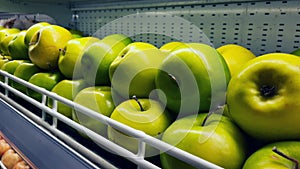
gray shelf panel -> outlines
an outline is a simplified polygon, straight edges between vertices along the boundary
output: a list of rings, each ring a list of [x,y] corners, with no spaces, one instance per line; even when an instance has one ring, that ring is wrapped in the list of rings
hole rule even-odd
[[[37,168],[44,169],[68,169],[90,169],[95,167],[90,165],[84,160],[79,157],[55,139],[49,133],[37,126],[35,124],[25,117],[14,108],[2,100],[0,100],[0,131],[31,161]]]

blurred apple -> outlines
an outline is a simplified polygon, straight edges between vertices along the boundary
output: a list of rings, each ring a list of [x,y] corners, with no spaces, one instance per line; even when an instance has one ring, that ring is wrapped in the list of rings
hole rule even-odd
[[[212,112],[211,114],[203,113],[196,115],[187,116],[177,120],[167,128],[162,137],[162,141],[181,149],[210,162],[227,169],[240,169],[242,166],[247,156],[248,150],[246,138],[244,134],[234,123],[230,118],[221,115],[216,112]],[[187,169],[196,168],[186,163],[169,155],[165,152],[162,152],[161,157],[162,165],[164,169]]]
[[[66,78],[71,79],[76,79],[83,78],[83,73],[84,73],[81,67],[81,58],[85,49],[90,45],[95,42],[100,41],[100,39],[92,37],[81,37],[83,38],[78,38],[69,40],[66,45],[65,48],[61,50],[58,62],[58,67],[61,72]]]
[[[46,26],[52,25],[50,23],[46,22],[39,22],[29,27],[26,32],[24,40],[24,43],[28,48],[30,44],[32,38],[35,34],[36,33],[42,28]]]
[[[11,61],[7,61],[6,64],[5,62],[1,68],[4,71],[8,72],[8,73],[13,75],[15,71],[19,65],[25,62],[30,62],[26,60],[9,60]],[[9,80],[8,84],[10,85],[12,84],[12,80],[9,79]],[[0,76],[1,81],[4,81],[4,77],[2,76]]]
[[[17,66],[16,70],[15,70],[13,75],[17,77],[26,81],[27,81],[31,78],[30,77],[37,73],[41,71],[37,66],[32,63],[26,62],[24,62]],[[24,93],[26,93],[27,87],[17,82],[13,81],[11,86],[18,90]]]
[[[166,55],[153,45],[148,43],[142,42],[133,42],[125,47],[119,54],[117,58],[112,62],[109,69],[109,73],[111,81],[112,91],[117,93],[124,98],[130,98],[134,95],[139,98],[147,98],[153,89],[155,89],[155,78],[163,60]]]
[[[56,71],[54,72],[39,72],[31,76],[28,82],[33,84],[37,86],[45,89],[49,91],[51,91],[54,86],[59,82],[64,79],[63,75],[60,72]],[[41,102],[42,100],[42,94],[39,93],[39,92],[32,90],[34,89],[27,88],[26,92],[27,94],[28,95],[34,99]]]
[[[0,157],[8,150],[12,147],[3,139],[0,139]]]
[[[131,38],[121,34],[113,34],[105,37],[100,41],[92,44],[87,48],[83,54],[81,61],[82,69],[84,73],[84,78],[86,82],[92,85],[110,85],[109,71],[109,67],[112,62],[113,62],[120,52],[124,48],[129,44],[132,42]]]
[[[84,37],[84,33],[81,31],[77,29],[72,29],[68,30],[71,32],[73,38],[79,38]]]
[[[10,34],[3,38],[1,42],[0,43],[0,49],[2,53],[2,55],[9,56],[10,56],[9,47],[8,49],[9,44],[17,35],[17,33],[13,33],[15,34]]]
[[[22,31],[18,33],[14,37],[9,43],[8,46],[8,50],[10,55],[12,59],[24,59],[29,60],[28,51],[28,47],[25,45],[24,40],[26,32],[27,31]]]
[[[300,49],[297,49],[292,52],[290,53],[295,55],[297,56],[300,56]]]
[[[56,84],[52,89],[51,91],[69,100],[73,101],[73,100],[79,91],[86,87],[84,80],[80,79],[74,80],[64,79]],[[72,112],[73,108],[64,104],[65,103],[59,102],[57,104],[57,111],[62,114],[69,118],[72,118]],[[48,106],[52,108],[53,104],[53,103],[52,99],[48,99],[48,103],[47,101]]]
[[[1,29],[0,32],[0,42],[7,36],[11,34],[14,34],[20,32],[20,30],[16,28],[3,28],[5,29]]]
[[[7,150],[3,155],[2,154],[1,161],[7,169],[13,169],[14,165],[21,161],[22,161],[22,160],[21,156],[12,149]]]
[[[39,67],[46,70],[52,70],[56,69],[58,65],[58,61],[60,50],[64,48],[69,40],[73,38],[70,32],[66,29],[60,26],[56,25],[50,25],[42,28],[36,33],[34,35],[31,39],[29,49],[29,57],[31,61]]]
[[[136,99],[130,99],[123,102],[115,108],[110,117],[115,120],[129,126],[133,128],[144,132],[149,135],[160,139],[161,135],[167,128],[171,124],[172,120],[170,115],[168,111],[157,101],[150,99],[140,99],[134,98]],[[127,135],[109,126],[108,129],[108,138],[112,141],[133,152],[133,153],[137,153],[138,149],[138,140],[135,138]],[[146,146],[146,153],[145,157],[151,157],[159,154],[158,150],[150,146]]]
[[[76,103],[86,107],[90,109],[106,116],[109,117],[115,108],[115,105],[112,98],[111,91],[111,87],[107,86],[92,86],[94,87],[89,87],[85,88],[82,90],[75,96],[74,101]],[[104,124],[99,121],[88,116],[77,110],[75,105],[72,115],[73,119],[73,120],[92,130],[101,135],[105,137],[107,137],[107,125]]]

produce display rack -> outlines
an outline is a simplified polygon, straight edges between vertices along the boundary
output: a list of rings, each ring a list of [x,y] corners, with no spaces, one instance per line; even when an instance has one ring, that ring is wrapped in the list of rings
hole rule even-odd
[[[216,47],[229,43],[235,43],[246,47],[258,55],[273,52],[291,52],[300,47],[300,0],[275,0],[271,1],[257,0],[212,0],[186,1],[174,0],[160,1],[156,0],[128,1],[107,1],[103,0],[89,1],[66,0],[59,3],[55,1],[39,0],[22,1],[16,0],[0,0],[0,18],[11,17],[14,13],[34,15],[45,14],[51,16],[61,25],[78,29],[89,35],[100,37],[114,33],[123,33],[130,36],[136,41],[148,42],[158,46],[172,40],[177,40],[187,42],[205,42]],[[161,151],[167,151],[171,155],[184,161],[198,168],[221,168],[209,162],[167,144],[140,131],[131,128],[50,92],[0,70],[0,75],[5,77],[5,81],[0,83],[1,90],[0,97],[0,131],[26,156],[39,168],[146,168],[160,168],[157,159],[145,159],[145,146],[149,145]],[[55,106],[58,102],[62,102],[69,106],[74,107],[88,115],[129,135],[139,139],[139,152],[135,154],[58,113]],[[13,80],[43,94],[43,101],[39,102],[13,88],[8,84],[9,80]],[[54,108],[46,107],[46,98],[54,99]],[[92,140],[84,139],[77,131],[86,133],[96,139]]]

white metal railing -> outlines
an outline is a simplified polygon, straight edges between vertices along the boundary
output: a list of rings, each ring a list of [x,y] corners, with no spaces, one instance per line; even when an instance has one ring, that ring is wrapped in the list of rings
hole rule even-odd
[[[220,169],[222,168],[203,159],[193,155],[189,153],[164,142],[158,139],[146,134],[139,130],[134,129],[126,125],[114,120],[110,118],[62,97],[58,95],[43,88],[34,85],[26,81],[12,75],[0,69],[0,75],[5,77],[4,83],[0,81],[0,86],[4,87],[6,97],[8,97],[9,92],[11,92],[23,99],[31,103],[44,112],[40,120],[45,121],[45,113],[51,115],[53,120],[51,127],[57,129],[57,120],[61,121],[67,125],[80,132],[85,133],[90,136],[97,139],[93,139],[98,145],[113,152],[114,153],[119,155],[136,164],[140,168],[160,168],[148,161],[144,158],[145,154],[145,148],[146,144],[147,144],[157,149],[181,160],[191,165],[201,169],[206,168],[213,168]],[[134,153],[119,145],[98,134],[82,125],[66,117],[57,111],[57,103],[58,101],[63,103],[68,106],[72,107],[76,107],[77,110],[90,117],[98,120],[103,123],[112,127],[128,135],[136,138],[139,140],[138,149],[138,153],[134,154]],[[42,94],[43,96],[42,102],[39,102],[34,99],[10,86],[8,83],[9,79],[10,79],[25,86]],[[46,104],[46,97],[53,99],[53,108],[48,107]],[[83,152],[83,156],[85,155]]]

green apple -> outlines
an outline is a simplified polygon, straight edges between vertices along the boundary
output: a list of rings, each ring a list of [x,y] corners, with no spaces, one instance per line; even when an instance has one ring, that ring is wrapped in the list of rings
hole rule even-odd
[[[225,94],[230,77],[230,73],[227,65],[223,57],[212,47],[208,45],[200,43],[187,43],[174,48],[164,60],[156,77],[155,81],[156,87],[163,92],[159,92],[159,97],[162,102],[166,102],[167,106],[174,114],[174,117],[178,115],[183,116],[199,112],[207,112],[215,109],[219,106],[224,105],[226,98]]]
[[[297,49],[292,52],[290,53],[295,55],[297,56],[300,56],[300,49]]]
[[[0,42],[7,36],[11,34],[14,34],[20,32],[20,30],[16,28],[3,28],[5,29],[1,29],[0,32]]]
[[[260,148],[251,155],[246,161],[243,167],[243,169],[293,169],[299,168],[300,152],[300,143],[299,141],[295,141],[289,140],[290,141],[285,141],[275,142],[271,143]]]
[[[63,75],[59,72],[57,71],[53,72],[39,72],[31,76],[28,82],[33,84],[37,86],[45,89],[49,91],[51,91],[54,86],[59,82],[64,79]],[[38,92],[33,90],[34,89],[27,88],[26,93],[28,95],[34,99],[41,102],[42,100],[42,94]]]
[[[60,50],[64,48],[69,40],[73,38],[71,34],[68,30],[63,27],[56,25],[48,25],[50,26],[45,26],[42,28],[36,33],[34,35],[31,39],[29,49],[29,57],[32,62],[42,69],[48,70],[52,70],[57,68],[58,64],[58,60],[60,52]]]
[[[17,33],[13,33],[15,34],[10,34],[3,38],[3,39],[0,43],[0,49],[3,55],[10,56],[10,53],[8,48],[9,44],[17,35]]]
[[[28,48],[30,44],[30,42],[32,38],[35,34],[36,33],[42,28],[46,26],[52,25],[50,23],[46,22],[39,22],[29,27],[26,32],[24,40],[24,43]]]
[[[24,59],[29,60],[28,51],[28,46],[25,45],[24,40],[26,32],[27,31],[22,31],[16,34],[16,36],[9,42],[8,46],[8,50],[10,55],[12,59]]]
[[[80,79],[74,80],[64,79],[56,84],[52,89],[51,91],[69,100],[73,101],[73,100],[79,91],[86,87],[84,80]],[[57,111],[62,114],[69,118],[72,118],[72,112],[73,108],[70,107],[61,102],[58,102],[57,105]],[[48,106],[52,108],[53,104],[53,103],[52,99],[48,99]]]
[[[300,63],[300,58],[292,54],[276,53],[270,53],[268,54],[262,55],[246,63],[242,69],[229,83],[227,93],[227,104],[230,115],[239,126],[247,133],[251,136],[257,139],[267,141],[271,141],[287,139],[300,139],[300,118],[299,114],[300,104],[298,100],[300,97],[300,93],[298,90],[300,87],[300,73],[299,69]]]
[[[73,38],[79,38],[84,37],[84,33],[82,31],[75,29],[71,29],[69,30],[71,33]]]
[[[167,43],[166,43],[162,45],[159,49],[164,52],[167,53],[171,52],[173,49],[185,43],[177,41],[172,41]]]
[[[18,66],[14,72],[14,76],[15,76],[26,81],[27,81],[31,78],[30,77],[39,72],[40,72],[40,70],[37,66],[32,63],[27,62],[23,62]],[[18,90],[24,93],[26,93],[27,87],[23,85],[18,83],[18,82],[13,81],[11,86]]]
[[[63,50],[61,50],[58,62],[58,67],[62,74],[67,78],[72,79],[76,79],[83,78],[83,72],[81,66],[81,58],[84,51],[88,46],[95,42],[100,41],[100,39],[93,37],[83,37],[81,38],[77,38],[69,40]]]
[[[256,57],[253,52],[246,48],[240,45],[234,44],[225,44],[227,45],[220,46],[217,50],[224,58],[229,68],[231,75],[232,76],[238,73],[242,66],[250,60],[255,58]]]
[[[132,42],[131,38],[121,34],[114,34],[104,37],[101,41],[91,44],[84,52],[81,61],[82,69],[84,73],[84,78],[87,82],[88,83],[92,85],[110,85],[109,71],[109,67],[112,62],[113,62],[120,52],[124,48],[129,44]]]
[[[125,101],[118,105],[112,113],[110,117],[115,120],[131,127],[138,130],[142,131],[151,136],[158,138],[160,138],[162,133],[165,131],[172,121],[171,117],[166,109],[157,101],[150,99],[140,99],[134,98],[136,99],[130,99]],[[112,141],[133,152],[133,153],[137,153],[138,149],[138,140],[135,138],[127,135],[109,126],[108,129],[108,138]],[[146,146],[146,153],[145,157],[151,157],[159,154],[159,151],[150,146]]]
[[[245,134],[238,128],[230,118],[217,113],[218,109],[216,112],[209,113],[201,113],[197,115],[190,115],[177,120],[169,126],[162,136],[162,141],[181,149],[201,158],[226,169],[240,169],[242,166],[247,156],[248,150]],[[167,150],[161,153],[161,162],[164,169],[187,169],[196,168],[167,154]]]
[[[161,64],[164,58],[165,54],[153,45],[149,43],[141,42],[133,42],[125,47],[119,54],[115,60],[111,64],[109,69],[109,73],[111,81],[112,91],[117,93],[124,98],[130,98],[134,95],[140,98],[147,98],[153,89],[155,89],[155,78]]]
[[[89,87],[85,88],[82,90],[75,96],[74,101],[76,103],[86,107],[90,109],[106,116],[109,117],[115,108],[114,102],[112,98],[111,91],[111,87],[107,86],[92,86],[94,87]],[[101,135],[105,137],[107,137],[107,125],[104,124],[99,121],[88,116],[80,112],[75,106],[73,110],[72,116],[73,120],[92,130]],[[81,133],[84,135],[86,134]]]
[[[26,60],[8,60],[6,63],[5,62],[1,68],[4,71],[8,72],[8,73],[13,75],[17,67],[21,64],[25,62],[30,62]],[[4,77],[2,76],[0,76],[0,79],[3,83],[4,81]],[[7,84],[11,85],[12,84],[12,80],[9,79],[9,83]]]
[[[6,58],[5,58],[1,58],[0,61],[0,69],[2,69],[2,66],[7,62],[11,60]]]

